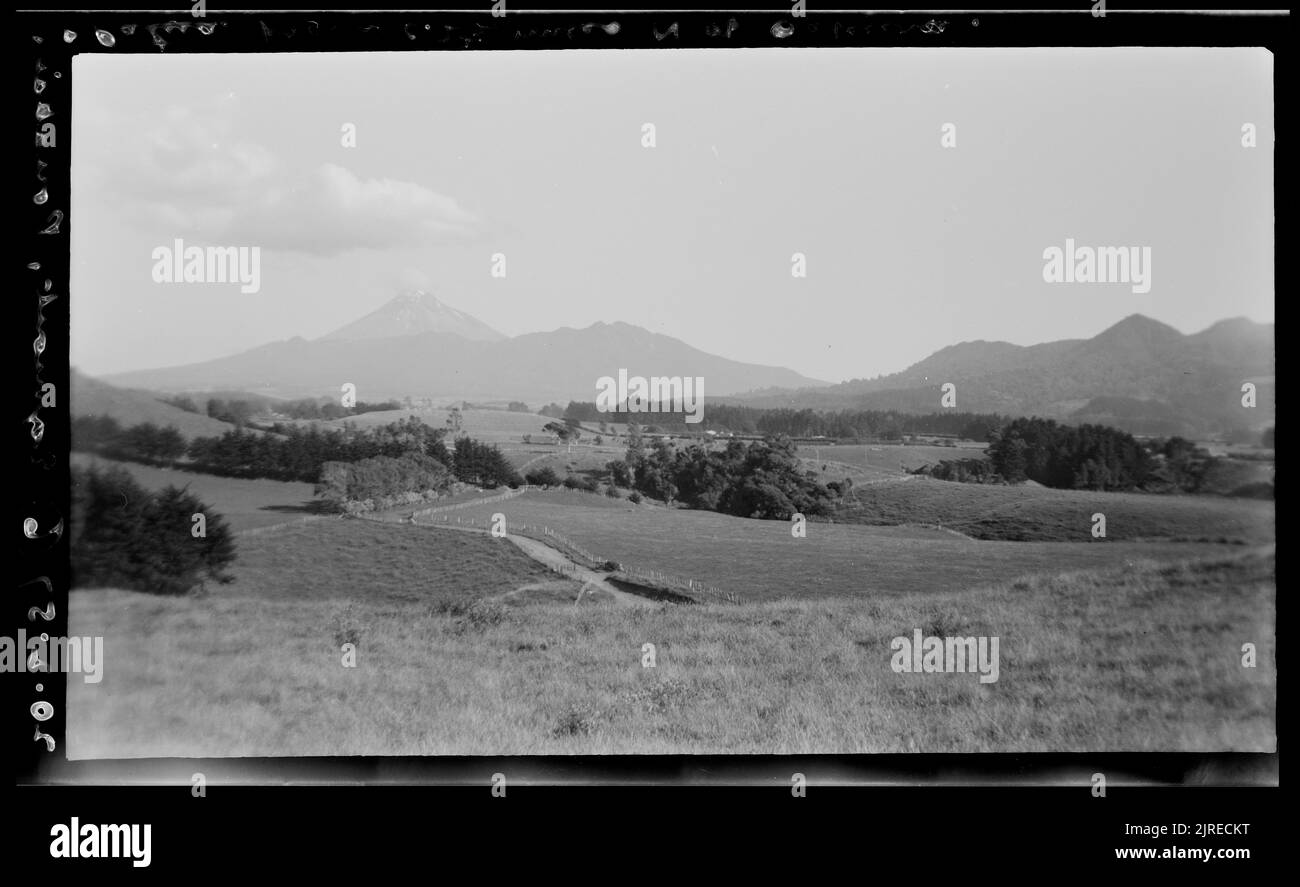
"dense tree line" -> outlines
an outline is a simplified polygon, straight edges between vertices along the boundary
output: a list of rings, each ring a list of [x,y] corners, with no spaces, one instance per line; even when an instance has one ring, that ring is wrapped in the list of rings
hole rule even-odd
[[[416,453],[437,460],[460,482],[489,487],[523,483],[509,459],[496,447],[465,437],[457,438],[452,451],[442,442],[447,430],[430,427],[413,416],[401,421],[366,429],[347,426],[338,430],[278,423],[267,434],[237,428],[218,436],[194,438],[187,447],[176,429],[160,429],[149,424],[123,429],[110,417],[79,417],[74,421],[73,448],[124,460],[157,463],[187,459],[186,469],[223,476],[322,482],[322,467],[327,463],[356,463],[381,457],[392,460]]]
[[[271,411],[293,419],[314,420],[331,420],[371,412],[398,410],[403,408],[403,403],[393,400],[374,403],[359,401],[352,407],[344,407],[334,399],[313,399],[309,398],[280,402],[267,399],[209,398],[202,408],[188,394],[169,397],[162,401],[191,413],[201,414],[242,427],[246,426],[256,413]]]
[[[943,480],[973,483],[1013,483],[1029,479],[1056,488],[1100,490],[1127,490],[1154,493],[1215,491],[1215,472],[1225,461],[1189,440],[1177,436],[1138,441],[1122,431],[1098,425],[1064,426],[1043,419],[1025,419],[1008,423],[988,451],[988,458],[946,460],[911,471]],[[1230,494],[1270,498],[1273,485],[1266,483],[1244,485]]]
[[[401,402],[394,400],[372,403],[358,400],[353,407],[344,407],[338,401],[330,399],[322,400],[302,399],[283,403],[275,403],[270,407],[275,413],[299,420],[328,420],[374,412],[402,410],[404,406]]]
[[[404,495],[418,497],[446,492],[450,485],[452,474],[447,465],[432,456],[413,451],[397,457],[379,456],[352,462],[326,462],[322,466],[315,492],[335,511],[345,511],[349,503],[369,502],[373,506],[384,507],[394,503]]]
[[[969,483],[998,483],[1004,481],[994,468],[992,462],[985,458],[969,458],[954,460],[943,460],[934,465],[925,465],[909,473],[929,476],[942,480]]]
[[[107,457],[152,464],[176,464],[184,456],[186,468],[220,476],[250,477],[317,482],[324,462],[355,462],[380,456],[395,458],[411,452],[424,453],[450,466],[453,460],[442,441],[445,431],[429,427],[414,417],[365,430],[349,427],[334,429],[276,423],[270,435],[236,428],[219,436],[194,438],[187,446],[177,430],[146,423],[124,429],[111,416],[74,417],[71,439],[75,450],[101,454]]]
[[[695,444],[678,450],[666,441],[657,440],[648,452],[634,441],[622,462],[609,463],[613,483],[632,486],[637,492],[669,502],[678,501],[690,507],[755,518],[788,519],[795,511],[807,515],[827,514],[843,489],[837,483],[834,489],[819,483],[816,472],[804,470],[794,444],[786,438],[775,437],[759,442],[732,441],[720,451]]]
[[[189,453],[195,470],[222,475],[316,482],[324,462],[355,462],[380,456],[394,458],[417,451],[446,461],[446,451],[441,442],[443,431],[426,425],[413,416],[406,420],[368,429],[323,429],[278,423],[271,428],[273,434],[261,434],[238,430],[230,431],[219,437],[198,438],[190,442]]]
[[[232,581],[224,569],[236,559],[233,536],[224,518],[186,490],[170,486],[156,493],[145,490],[125,470],[72,467],[72,513],[70,519],[70,565],[74,587],[113,587],[166,594],[182,594],[208,580]],[[202,523],[194,521],[195,515],[202,515]]]
[[[183,436],[174,427],[162,427],[146,422],[125,429],[115,420],[107,416],[77,416],[72,419],[72,443],[76,450],[98,453],[107,457],[158,465],[173,465],[187,454],[187,445]]]
[[[600,412],[594,402],[571,401],[562,416],[573,422],[650,422],[667,431],[679,433],[700,433],[706,431],[727,431],[739,434],[807,438],[900,440],[906,434],[943,434],[983,442],[1007,420],[999,415],[948,411],[929,414],[912,414],[893,411],[865,410],[829,411],[757,408],[720,404],[707,406],[699,423],[688,423],[684,413]]]
[[[995,436],[987,452],[993,468],[1006,481],[1016,483],[1029,479],[1050,487],[1098,490],[1124,490],[1141,489],[1151,477],[1155,465],[1151,452],[1129,434],[1106,426],[1094,425],[1066,426],[1049,419],[1021,418],[1007,423]]]
[[[391,498],[400,494],[424,494],[430,490],[444,492],[452,479],[482,487],[517,486],[524,483],[511,462],[497,447],[460,436],[450,451],[443,441],[445,430],[432,428],[415,417],[364,430],[349,426],[339,429],[277,424],[271,434],[235,429],[216,437],[195,438],[187,446],[175,428],[160,429],[148,423],[123,430],[112,417],[79,417],[74,420],[73,449],[130,461],[175,465],[183,455],[187,469],[220,476],[316,482],[318,493],[333,503]]]

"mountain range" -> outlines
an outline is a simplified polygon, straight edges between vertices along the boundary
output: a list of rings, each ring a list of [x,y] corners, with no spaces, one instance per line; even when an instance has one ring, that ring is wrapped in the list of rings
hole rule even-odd
[[[596,400],[596,380],[625,368],[630,375],[704,377],[704,398],[758,407],[892,410],[927,413],[941,410],[942,385],[953,383],[958,411],[1045,416],[1065,421],[1110,424],[1136,433],[1197,435],[1238,430],[1258,431],[1274,422],[1274,326],[1229,318],[1191,336],[1137,313],[1088,339],[1070,339],[1025,346],[999,341],[967,341],[944,348],[897,374],[831,385],[784,368],[737,362],[704,352],[676,339],[618,321],[508,337],[423,291],[405,291],[372,313],[313,341],[299,338],[267,344],[235,355],[189,365],[116,374],[104,378],[115,386],[173,392],[231,389],[282,397],[337,395],[344,383],[355,384],[358,399],[372,401],[404,397],[524,401],[536,406],[549,401]],[[1241,387],[1246,381],[1256,384],[1256,408],[1243,407]]]
[[[737,362],[704,352],[676,339],[624,323],[597,323],[582,329],[565,328],[507,338],[476,319],[447,306],[426,292],[403,292],[373,313],[313,341],[298,338],[267,344],[232,356],[183,366],[115,374],[104,379],[119,386],[168,391],[235,389],[282,397],[336,395],[345,382],[355,384],[358,399],[369,401],[413,397],[519,400],[532,403],[596,400],[596,381],[626,368],[631,376],[704,376],[706,397],[772,387],[814,387],[828,384],[783,368]]]
[[[821,387],[757,392],[727,401],[753,406],[825,409],[892,409],[908,412],[932,412],[941,408],[942,386],[949,381],[954,384],[957,410],[1041,416],[1077,423],[1104,423],[1142,434],[1199,434],[1237,429],[1259,430],[1275,422],[1274,326],[1239,318],[1224,320],[1192,336],[1140,314],[1133,314],[1089,339],[1062,340],[1029,346],[979,340],[949,346],[896,374]],[[1243,407],[1242,385],[1248,381],[1256,385],[1256,408]]]

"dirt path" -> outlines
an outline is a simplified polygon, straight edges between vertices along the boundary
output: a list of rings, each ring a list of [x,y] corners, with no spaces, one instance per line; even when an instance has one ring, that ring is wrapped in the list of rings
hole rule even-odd
[[[509,535],[508,538],[518,547],[531,557],[549,567],[558,568],[562,574],[610,594],[618,604],[626,606],[646,603],[645,599],[617,588],[604,575],[577,563],[561,552],[537,540],[517,535]]]
[[[604,575],[577,563],[561,552],[537,540],[517,535],[506,535],[508,539],[530,557],[549,568],[557,570],[560,575],[593,587],[609,594],[617,605],[628,606],[650,603],[648,600],[615,587]],[[476,527],[431,523],[421,525],[456,531],[489,534],[489,530]],[[530,586],[526,586],[515,591],[525,590]]]

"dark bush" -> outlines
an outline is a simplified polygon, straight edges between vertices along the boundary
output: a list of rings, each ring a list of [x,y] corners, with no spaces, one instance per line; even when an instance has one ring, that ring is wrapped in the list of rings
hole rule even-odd
[[[223,583],[233,580],[224,570],[235,560],[234,538],[225,519],[186,490],[170,486],[155,494],[138,485],[126,470],[115,467],[104,470],[72,468],[72,514],[70,520],[70,564],[74,587],[114,587],[164,594],[183,594],[211,579]],[[202,515],[203,534],[198,536],[195,515]]]
[[[525,480],[530,484],[540,486],[557,486],[561,484],[561,479],[553,469],[548,466],[543,466],[545,467],[529,470],[525,476]]]

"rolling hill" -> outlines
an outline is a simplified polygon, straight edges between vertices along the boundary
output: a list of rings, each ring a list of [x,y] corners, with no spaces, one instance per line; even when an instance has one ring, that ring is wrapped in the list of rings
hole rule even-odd
[[[1105,422],[1136,433],[1195,434],[1243,429],[1261,430],[1274,422],[1274,327],[1239,318],[1222,321],[1192,336],[1136,313],[1089,339],[1058,341],[1029,346],[983,341],[965,342],[942,349],[898,374],[826,387],[764,391],[727,400],[751,406],[826,409],[891,409],[922,414],[939,410],[942,384],[950,381],[956,386],[958,410],[1044,416],[1074,422]],[[1252,410],[1241,405],[1241,385],[1249,380],[1257,385],[1257,407]]]
[[[150,422],[163,426],[173,426],[187,439],[203,436],[216,436],[235,429],[233,425],[202,415],[189,412],[163,402],[154,393],[117,387],[74,370],[70,372],[71,390],[69,400],[72,417],[108,415],[124,427]]]

